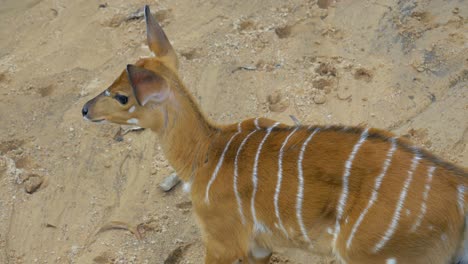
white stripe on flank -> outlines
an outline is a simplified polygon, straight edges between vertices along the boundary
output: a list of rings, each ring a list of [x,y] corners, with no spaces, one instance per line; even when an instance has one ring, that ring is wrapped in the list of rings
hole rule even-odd
[[[313,137],[319,130],[319,128],[316,128],[308,137],[303,144],[301,148],[297,163],[298,173],[298,190],[296,204],[296,212],[297,220],[299,224],[302,234],[305,240],[309,243],[311,243],[311,241],[309,237],[308,236],[307,231],[304,225],[302,215],[302,208],[303,198],[304,184],[303,171],[303,167],[302,163],[306,148],[308,144]]]
[[[236,154],[234,165],[234,181],[233,186],[236,199],[238,205],[238,209],[241,219],[242,222],[245,226],[245,217],[243,211],[242,201],[238,192],[238,161],[239,155],[247,141],[254,133],[258,131],[259,130],[254,130],[247,135],[241,143]]]
[[[427,210],[427,201],[430,189],[431,189],[431,184],[433,176],[433,174],[436,168],[435,166],[431,166],[433,167],[429,167],[425,187],[425,189],[423,193],[423,200],[421,206],[420,213],[418,216],[417,220],[413,225],[411,229],[411,232],[415,232],[418,228],[422,222],[424,216]]]
[[[343,183],[342,181],[343,189],[337,207],[337,216],[335,224],[334,236],[333,241],[333,245],[336,246],[336,241],[338,237],[340,230],[340,223],[345,207],[347,201],[348,193],[348,179],[350,175],[352,164],[357,153],[359,149],[364,142],[367,138],[368,134],[368,127],[362,133],[359,140],[354,146],[350,155],[345,163],[345,170],[343,176]]]
[[[256,119],[255,117],[254,124],[257,130],[260,130],[262,128],[259,126],[258,119],[260,118],[257,117]]]
[[[397,228],[400,217],[401,211],[404,205],[406,197],[408,190],[413,178],[414,173],[418,165],[421,158],[420,154],[417,152],[412,160],[411,166],[406,179],[397,204],[394,215],[391,222],[382,239],[378,242],[374,248],[374,254],[381,250],[393,235]]]
[[[278,222],[278,227],[283,231],[286,236],[287,237],[288,237],[288,233],[284,227],[280,216],[279,207],[278,202],[279,204],[279,195],[281,190],[282,176],[282,162],[284,154],[284,149],[287,143],[291,137],[299,128],[300,127],[296,127],[286,138],[283,142],[280,151],[278,161],[278,171],[277,182],[275,190],[274,201],[275,212]]]
[[[396,138],[390,138],[391,146],[386,155],[386,159],[381,172],[375,180],[375,182],[371,197],[365,209],[364,209],[355,223],[349,236],[346,245],[347,248],[350,248],[353,239],[356,232],[364,218],[377,200],[378,198],[378,192],[381,186],[383,179],[385,176],[391,163],[393,155],[397,148]]]
[[[461,185],[459,185],[457,189],[458,189],[458,205],[460,212],[460,214],[464,216],[465,215],[464,202],[465,186]]]
[[[238,123],[238,130],[230,139],[227,143],[220,157],[216,167],[207,185],[205,196],[205,201],[208,205],[209,203],[209,191],[216,178],[221,167],[223,163],[225,155],[229,147],[233,140],[237,135],[241,133],[240,127],[240,123]]]
[[[255,206],[255,198],[257,190],[258,180],[258,164],[259,158],[263,145],[267,139],[273,129],[281,123],[277,122],[273,125],[274,126],[269,127],[265,135],[260,143],[256,153],[253,170],[252,177],[253,189],[251,201],[251,211],[254,224],[254,231],[258,231],[263,232],[265,231],[264,225],[257,221]]]

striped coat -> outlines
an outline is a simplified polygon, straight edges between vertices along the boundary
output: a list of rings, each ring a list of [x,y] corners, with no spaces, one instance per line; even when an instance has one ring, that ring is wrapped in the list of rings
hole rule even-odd
[[[465,219],[465,191],[467,180],[465,171],[384,131],[354,127],[328,126],[288,126],[266,119],[256,118],[223,128],[214,137],[207,155],[207,162],[193,178],[191,192],[197,214],[209,237],[232,232],[245,238],[259,237],[259,243],[267,247],[277,244],[293,244],[308,249],[331,249],[343,262],[356,263],[449,263],[460,245]],[[243,243],[234,238],[230,248],[242,247]],[[213,230],[218,225],[225,230]],[[426,254],[432,251],[438,254]]]

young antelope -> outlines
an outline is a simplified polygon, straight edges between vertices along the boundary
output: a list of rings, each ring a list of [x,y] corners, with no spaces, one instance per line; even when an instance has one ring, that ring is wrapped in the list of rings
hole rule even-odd
[[[468,185],[467,171],[435,156],[388,132],[369,128],[333,126],[290,126],[263,118],[250,119],[235,124],[222,126],[208,121],[178,76],[178,58],[162,29],[145,7],[148,46],[157,57],[141,59],[126,68],[110,87],[84,105],[82,112],[85,119],[95,122],[107,121],[119,124],[132,124],[151,129],[157,134],[166,157],[189,189],[196,218],[201,229],[206,250],[205,264],[234,263],[240,260],[249,263],[268,263],[275,246],[297,247],[323,254],[333,254],[342,263],[354,264],[451,263],[468,263],[466,189]]]

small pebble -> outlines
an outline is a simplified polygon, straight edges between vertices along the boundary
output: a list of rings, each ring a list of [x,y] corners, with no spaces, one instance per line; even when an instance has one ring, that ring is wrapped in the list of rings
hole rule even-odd
[[[321,93],[317,93],[313,98],[314,103],[319,104],[324,104],[326,102],[326,98],[325,95],[324,95]]]
[[[166,192],[170,191],[171,189],[177,185],[180,181],[176,173],[172,173],[172,174],[165,178],[159,185],[162,190]]]
[[[42,185],[43,181],[42,177],[41,177],[37,175],[31,175],[25,182],[24,188],[27,193],[31,194],[38,190],[41,185]]]

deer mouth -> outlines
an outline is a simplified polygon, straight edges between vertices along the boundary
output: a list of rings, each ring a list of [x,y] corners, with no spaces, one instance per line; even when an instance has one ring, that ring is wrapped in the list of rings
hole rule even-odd
[[[99,119],[101,120],[92,120],[92,122],[97,123],[107,123],[107,120],[103,119]]]
[[[108,123],[109,122],[105,119],[90,119],[86,116],[82,117],[87,121],[88,121],[95,123],[100,124]]]
[[[109,122],[105,119],[99,119],[97,120],[90,120],[91,122],[99,124],[104,124]]]

